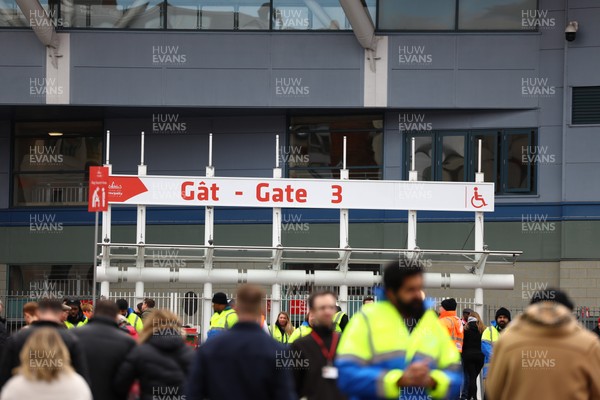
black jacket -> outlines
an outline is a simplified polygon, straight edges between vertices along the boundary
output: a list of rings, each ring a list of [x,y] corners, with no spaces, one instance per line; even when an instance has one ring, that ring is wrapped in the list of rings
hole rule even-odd
[[[484,357],[481,348],[481,343],[482,333],[479,332],[476,322],[472,322],[468,324],[468,329],[465,325],[464,334],[462,354],[463,358],[466,357]]]
[[[115,321],[105,317],[93,317],[87,325],[72,330],[72,333],[79,338],[88,365],[90,366],[91,390],[95,400],[118,400],[127,398],[117,394],[113,386],[113,382],[118,369],[132,349],[136,346],[136,342],[126,333],[120,329]]]
[[[212,338],[200,347],[194,359],[186,387],[186,400],[289,400],[296,399],[290,370],[281,361],[288,350],[282,345],[274,340],[262,330],[258,324],[250,322],[238,322],[231,329]]]
[[[139,379],[142,400],[163,399],[174,399],[183,398],[183,384],[187,375],[193,356],[193,349],[186,345],[182,336],[177,332],[166,330],[152,336],[145,342],[131,350],[119,369],[114,381],[115,391],[121,396],[126,395],[135,379]]]
[[[20,365],[20,353],[28,337],[39,328],[47,327],[57,329],[66,346],[69,351],[73,368],[78,373],[89,383],[88,365],[84,356],[82,345],[78,339],[62,324],[49,321],[35,321],[30,326],[30,328],[22,330],[7,339],[0,363],[0,388],[4,385],[12,375],[12,370]]]
[[[1,354],[4,348],[6,341],[8,338],[8,334],[6,324],[6,319],[2,317],[0,317],[0,354]]]
[[[291,345],[291,350],[292,356],[301,362],[294,363],[294,374],[296,390],[299,397],[307,397],[308,400],[341,400],[346,398],[337,387],[336,380],[332,379],[326,379],[322,377],[322,368],[327,365],[327,361],[320,347],[311,334],[295,341]],[[333,333],[331,330],[316,328],[313,330],[322,340],[328,352],[331,348]]]
[[[598,325],[596,325],[594,329],[591,331],[594,332],[600,339],[600,329]]]

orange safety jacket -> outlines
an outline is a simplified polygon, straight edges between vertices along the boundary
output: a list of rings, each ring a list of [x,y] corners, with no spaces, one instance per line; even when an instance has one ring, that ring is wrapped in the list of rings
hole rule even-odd
[[[464,333],[462,321],[458,318],[455,311],[445,311],[440,314],[439,321],[446,327],[459,352],[463,353],[462,352]]]

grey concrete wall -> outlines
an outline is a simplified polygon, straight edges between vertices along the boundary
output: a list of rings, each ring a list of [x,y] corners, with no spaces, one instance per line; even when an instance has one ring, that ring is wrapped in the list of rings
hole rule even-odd
[[[564,168],[565,201],[598,201],[600,197],[600,168],[598,155],[600,151],[600,125],[586,126],[577,126],[569,125],[565,133]],[[568,45],[568,59],[567,68],[569,93],[567,98],[569,107],[571,106],[571,88],[578,86],[600,86],[600,75],[597,71],[600,64],[600,25],[597,23],[600,17],[600,3],[589,0],[570,2],[569,7],[568,20],[579,22],[579,30],[576,40]],[[566,121],[570,124],[570,114]]]
[[[44,93],[46,70],[46,51],[44,47],[31,31],[2,31],[0,43],[0,80],[0,104],[45,104],[46,98]]]
[[[126,32],[78,32],[71,34],[72,61],[71,84],[71,100],[76,104],[142,105],[227,106],[259,107],[306,106],[361,106],[363,97],[362,71],[363,65],[362,50],[351,33],[329,35],[317,34],[292,34],[288,35],[228,33]]]

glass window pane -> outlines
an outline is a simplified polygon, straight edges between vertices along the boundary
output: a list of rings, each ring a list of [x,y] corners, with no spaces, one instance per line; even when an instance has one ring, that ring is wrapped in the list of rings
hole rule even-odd
[[[59,17],[56,2],[49,5],[47,0],[40,0],[40,4],[43,8],[43,12],[32,11],[27,15],[24,14],[17,5],[16,0],[0,0],[0,27],[28,27],[31,25],[37,25],[43,27],[48,25],[48,21],[52,26],[56,27],[69,26],[64,24]]]
[[[288,142],[289,146],[280,148],[281,162],[288,167],[289,177],[302,177],[335,178],[339,177],[339,171],[343,166],[343,137],[347,136],[347,167],[350,171],[350,177],[357,179],[381,179],[381,172],[383,149],[382,117],[366,116],[357,117],[299,117],[293,118]]]
[[[533,167],[527,158],[523,159],[522,155],[526,154],[531,145],[531,136],[527,133],[522,134],[506,134],[506,143],[507,147],[506,152],[506,191],[528,191],[531,186],[531,174]]]
[[[418,176],[418,180],[423,181],[430,181],[435,179],[433,167],[433,136],[415,136],[415,167]],[[411,156],[412,136],[409,136],[407,142],[407,149],[408,171],[411,167]]]
[[[379,0],[379,14],[378,28],[384,30],[455,30],[456,0]]]
[[[64,205],[83,205],[87,204],[87,192],[88,190],[86,173],[80,173],[52,174],[14,174],[14,206],[20,206]]]
[[[61,0],[61,19],[65,26],[80,27],[107,28],[128,29],[126,28],[141,29],[156,29],[163,28],[163,15],[162,8],[164,3],[160,0],[139,0],[85,1]]]
[[[476,134],[473,141],[474,155],[472,164],[474,173],[478,172],[478,160],[479,154],[478,141],[482,139],[482,160],[481,164],[485,182],[496,182],[496,192],[501,190],[498,183],[498,170],[499,166],[498,162],[497,151],[498,134]],[[474,175],[470,179],[474,179]]]
[[[83,205],[87,203],[87,184],[89,167],[102,165],[103,142],[102,133],[102,123],[94,121],[85,122],[20,122],[15,124],[13,175],[13,205],[18,206],[64,205]]]
[[[451,135],[441,136],[441,149],[440,153],[441,159],[441,181],[465,181],[465,136]]]
[[[338,30],[350,29],[343,10],[338,1],[334,0],[273,0],[273,29],[276,30]]]
[[[246,1],[244,5],[239,7],[239,30],[266,30],[270,29],[269,23],[270,15],[270,2],[262,2],[258,1],[255,5],[248,6]]]
[[[541,19],[536,18],[537,0],[459,0],[459,30],[510,30],[535,29],[536,20],[538,25],[544,23]],[[528,19],[530,13],[532,17]]]

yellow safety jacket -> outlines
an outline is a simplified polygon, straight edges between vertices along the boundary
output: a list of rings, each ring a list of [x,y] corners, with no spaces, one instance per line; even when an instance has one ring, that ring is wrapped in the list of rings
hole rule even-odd
[[[130,325],[133,326],[138,333],[141,333],[143,329],[143,323],[141,317],[140,317],[136,314],[132,312],[133,313],[129,313],[129,314],[126,318]]]
[[[289,342],[290,336],[294,335],[294,331],[293,330],[292,335],[288,335],[284,330],[283,332],[279,329],[277,324],[273,324],[272,326],[269,326],[269,330],[273,339],[283,344],[288,344]]]
[[[231,328],[238,321],[238,317],[236,311],[228,307],[221,312],[215,312],[210,320],[210,328],[207,334],[207,339],[214,335]]]
[[[335,323],[337,333],[338,332],[342,332],[342,330],[340,324],[341,321],[343,317],[343,316],[347,315],[342,311],[337,311],[333,318],[333,322]]]
[[[352,399],[388,399],[392,398],[429,399],[458,398],[462,379],[462,372],[460,355],[446,330],[438,321],[436,314],[430,310],[426,311],[410,334],[403,318],[394,305],[387,301],[380,301],[363,309],[350,320],[341,338],[337,351],[335,364],[339,370],[338,387]],[[416,387],[399,388],[397,384],[406,368],[414,361],[424,361],[428,363],[431,377],[436,383],[435,390]]]
[[[89,322],[88,318],[86,318],[82,321],[80,321],[75,325],[71,323],[67,320],[64,321],[64,325],[69,329],[72,329],[76,327],[80,327],[85,325]]]
[[[493,348],[494,344],[500,337],[500,333],[495,326],[492,325],[487,327],[484,331],[482,335],[481,342],[481,348],[484,355],[484,365],[482,371],[482,376],[485,380],[487,378],[488,370],[493,352]]]

